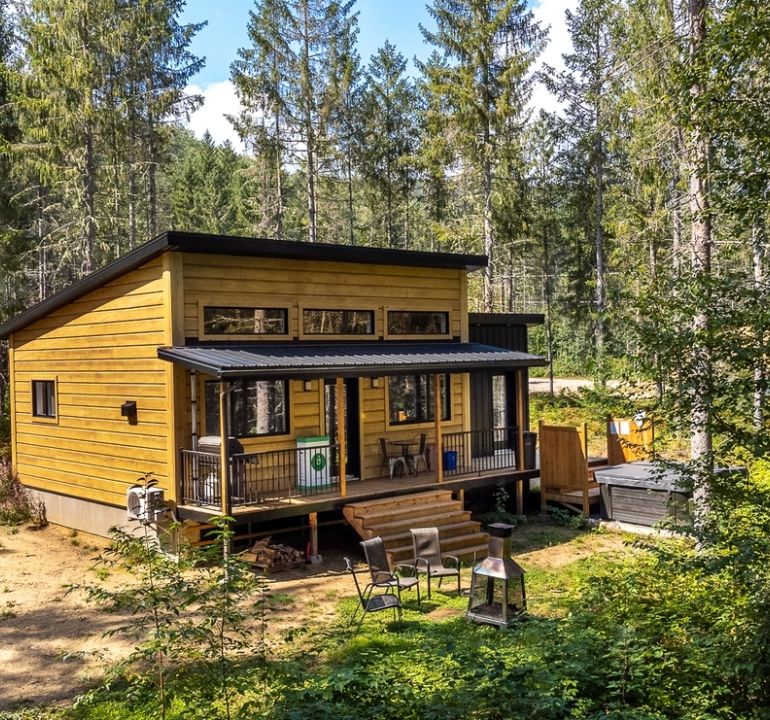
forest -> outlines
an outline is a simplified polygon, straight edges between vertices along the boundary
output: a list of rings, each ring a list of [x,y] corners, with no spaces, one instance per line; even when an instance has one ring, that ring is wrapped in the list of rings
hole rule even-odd
[[[662,395],[670,347],[707,293],[710,312],[727,313],[742,339],[762,340],[761,317],[746,317],[747,303],[764,304],[769,141],[766,129],[770,9],[758,0],[581,0],[566,18],[572,42],[561,72],[537,64],[549,35],[522,0],[433,0],[428,6],[433,29],[420,28],[432,54],[410,74],[406,58],[388,41],[370,58],[359,57],[355,2],[334,0],[257,0],[250,14],[247,46],[239,48],[230,72],[243,110],[231,120],[247,151],[243,154],[184,129],[185,119],[203,100],[184,91],[204,62],[189,49],[201,25],[181,23],[182,0],[0,0],[0,158],[4,180],[0,193],[2,318],[13,315],[166,229],[402,248],[485,253],[491,264],[472,286],[472,309],[545,313],[546,325],[535,349],[552,359],[557,372],[642,377],[656,381]],[[530,96],[542,84],[562,102],[558,114],[532,108]]]
[[[538,417],[584,421],[644,409],[654,416],[661,438],[693,462],[678,467],[693,485],[693,516],[674,538],[628,538],[586,528],[565,513],[518,523],[515,551],[526,567],[532,602],[529,617],[510,633],[476,628],[463,619],[464,599],[445,595],[424,608],[409,604],[401,626],[373,622],[351,635],[352,587],[325,595],[326,615],[286,593],[272,593],[229,552],[228,517],[206,556],[170,559],[144,538],[118,536],[94,569],[97,580],[134,578],[114,593],[86,578],[80,590],[122,618],[135,651],[87,687],[72,704],[0,717],[85,719],[126,718],[529,718],[583,720],[757,720],[770,717],[770,484],[768,416],[770,315],[767,221],[770,171],[770,4],[762,0],[578,0],[566,19],[572,42],[560,71],[539,62],[549,36],[523,0],[427,0],[431,26],[420,30],[432,53],[415,65],[387,41],[370,59],[359,56],[356,0],[254,0],[245,44],[230,71],[243,110],[230,119],[246,150],[196,137],[184,124],[203,99],[186,91],[204,62],[191,48],[203,25],[182,22],[183,0],[0,0],[0,321],[46,298],[166,229],[325,243],[486,254],[490,267],[472,276],[470,310],[544,314],[530,349],[547,357],[551,373],[591,375],[597,389],[581,396],[539,399]],[[561,110],[552,114],[532,106],[533,92],[542,86],[559,99]],[[265,634],[278,605],[300,620]],[[7,599],[0,611],[0,636],[20,610]],[[17,519],[5,517],[2,541],[18,542]],[[719,464],[743,468],[733,475],[713,471]],[[30,645],[26,623],[17,644]],[[548,558],[562,547],[562,564]]]

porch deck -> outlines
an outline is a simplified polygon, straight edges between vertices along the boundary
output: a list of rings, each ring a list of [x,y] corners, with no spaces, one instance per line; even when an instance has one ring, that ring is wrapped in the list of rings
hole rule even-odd
[[[308,496],[297,495],[256,504],[242,505],[233,508],[232,512],[236,520],[245,522],[252,519],[271,520],[339,509],[352,502],[423,492],[438,488],[453,491],[477,489],[503,483],[522,483],[539,475],[539,469],[516,470],[512,468],[501,468],[473,471],[446,477],[438,484],[434,472],[422,472],[417,475],[411,475],[370,479],[362,481],[348,481],[346,496],[342,496],[338,488]],[[204,522],[221,512],[216,506],[180,505],[177,509],[180,518]]]

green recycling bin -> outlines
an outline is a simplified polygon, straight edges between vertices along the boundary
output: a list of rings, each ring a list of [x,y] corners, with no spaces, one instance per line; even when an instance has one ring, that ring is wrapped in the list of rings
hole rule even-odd
[[[310,437],[297,439],[297,489],[317,491],[330,488],[331,484],[329,468],[330,458],[329,436],[314,436]]]

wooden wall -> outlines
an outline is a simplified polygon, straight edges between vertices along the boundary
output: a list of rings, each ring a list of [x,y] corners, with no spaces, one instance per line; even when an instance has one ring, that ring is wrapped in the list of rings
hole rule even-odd
[[[169,430],[174,420],[169,415],[166,377],[169,364],[157,358],[157,347],[169,343],[166,306],[169,277],[162,258],[133,271],[19,331],[11,337],[12,400],[14,413],[13,456],[21,480],[30,487],[124,507],[126,489],[143,471],[152,471],[164,488],[168,489]],[[49,379],[56,381],[58,414],[55,420],[32,418],[31,381]],[[121,414],[121,404],[128,399],[138,402],[138,423],[132,426]]]
[[[467,340],[466,297],[466,271],[460,270],[404,267],[263,258],[246,258],[190,254],[184,256],[184,335],[189,338],[200,337],[199,308],[203,305],[289,307],[289,336],[297,339],[300,334],[300,307],[336,309],[376,309],[376,333],[368,339],[376,339],[384,335],[384,309],[417,309],[450,311],[450,335]],[[356,337],[364,342],[368,337]]]
[[[300,337],[301,308],[375,309],[375,335],[368,337],[355,337],[356,341],[376,340],[385,336],[385,313],[387,309],[418,309],[450,312],[450,335],[467,341],[467,273],[463,270],[386,266],[273,259],[223,257],[190,254],[184,256],[184,334],[188,339],[200,336],[200,307],[204,305],[287,307],[289,311],[289,335],[293,340]],[[361,446],[362,474],[365,479],[380,475],[380,453],[378,438],[384,435],[397,439],[408,439],[426,431],[431,439],[434,433],[434,423],[390,427],[387,421],[387,379],[382,377],[379,388],[373,388],[369,377],[360,381]],[[327,433],[323,416],[324,403],[322,382],[313,381],[311,391],[305,391],[301,381],[292,381],[290,385],[291,399],[291,432],[284,436],[242,439],[246,452],[293,448],[297,438]],[[453,375],[451,420],[444,424],[446,432],[468,429],[467,376]]]

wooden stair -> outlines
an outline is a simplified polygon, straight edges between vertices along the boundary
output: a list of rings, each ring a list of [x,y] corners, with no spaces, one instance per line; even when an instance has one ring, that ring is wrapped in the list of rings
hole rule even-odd
[[[461,502],[453,499],[450,490],[433,490],[424,492],[374,500],[351,503],[343,507],[343,514],[349,523],[364,540],[378,536],[382,538],[392,564],[414,560],[410,529],[421,527],[438,527],[442,552],[471,560],[486,557],[488,549],[488,535],[480,530],[480,523],[471,520],[469,511],[464,510]]]

